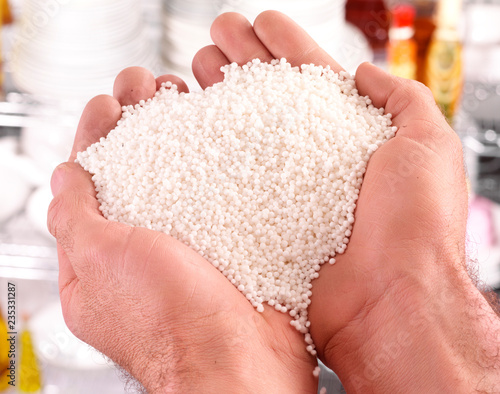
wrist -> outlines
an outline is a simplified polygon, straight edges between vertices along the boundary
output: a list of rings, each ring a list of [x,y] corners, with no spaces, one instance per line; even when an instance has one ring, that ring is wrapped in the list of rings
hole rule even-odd
[[[305,349],[303,342],[297,342],[301,346],[300,351],[293,352],[293,357],[279,348],[278,344],[272,349],[267,345],[256,339],[262,334],[263,327],[255,327],[253,324],[264,319],[260,318],[250,320],[243,318],[231,327],[207,328],[203,337],[187,338],[183,334],[168,341],[149,341],[156,343],[156,348],[161,350],[161,355],[153,357],[144,352],[143,362],[135,361],[135,373],[130,371],[143,385],[148,393],[157,394],[186,392],[227,393],[313,393],[317,393],[317,380],[312,373],[315,363]],[[291,325],[285,328],[294,335],[302,336]],[[302,351],[303,355],[298,354]]]
[[[326,363],[337,372],[348,392],[362,392],[369,389],[375,392],[410,392],[417,389],[429,392],[435,391],[444,392],[453,387],[456,392],[471,392],[478,389],[486,392],[499,391],[500,373],[500,321],[485,299],[475,287],[465,271],[452,263],[438,266],[434,263],[428,265],[425,277],[418,277],[409,272],[394,281],[379,298],[362,309],[353,321],[333,336],[323,350],[323,357]],[[449,271],[445,274],[438,271],[443,269]]]

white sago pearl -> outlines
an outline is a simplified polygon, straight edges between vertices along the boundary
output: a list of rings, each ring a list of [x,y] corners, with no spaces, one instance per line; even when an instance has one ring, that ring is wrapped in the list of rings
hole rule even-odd
[[[283,59],[264,63],[256,59],[241,67],[234,63],[223,67],[224,81],[199,92],[179,93],[176,86],[169,82],[164,84],[152,99],[122,107],[122,117],[108,136],[77,155],[77,161],[92,174],[102,214],[108,219],[165,232],[191,247],[221,271],[260,313],[264,311],[263,303],[291,316],[293,326],[305,335],[306,348],[314,356],[316,351],[310,335],[307,308],[310,303],[312,281],[319,276],[320,264],[336,264],[336,255],[345,252],[354,224],[356,203],[368,160],[381,145],[394,136],[397,130],[383,108],[374,108],[370,99],[359,95],[353,77],[345,72],[336,75],[329,67],[309,65],[293,67]]]
[[[313,371],[313,375],[316,377],[319,377],[321,370],[322,369],[318,366],[316,366]]]

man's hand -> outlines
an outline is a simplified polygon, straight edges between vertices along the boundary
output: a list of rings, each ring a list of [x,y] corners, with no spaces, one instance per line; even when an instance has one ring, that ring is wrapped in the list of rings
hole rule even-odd
[[[139,68],[131,68],[122,72],[115,81],[114,97],[99,96],[90,101],[82,115],[70,160],[56,169],[52,181],[54,199],[49,209],[48,227],[57,240],[60,265],[60,293],[65,319],[70,329],[79,337],[107,355],[140,381],[150,393],[169,392],[237,393],[316,392],[317,382],[312,373],[317,361],[307,351],[303,336],[289,324],[290,317],[266,306],[264,313],[258,313],[238,290],[215,268],[195,252],[168,235],[107,220],[101,215],[90,175],[73,162],[77,153],[108,134],[121,116],[121,106],[133,104],[152,97],[161,83],[168,80],[175,82],[181,91],[187,91],[186,85],[171,75],[156,79],[148,72]],[[203,88],[221,80],[220,66],[232,61],[245,63],[256,57],[266,60],[287,54],[270,52],[255,33],[248,21],[236,14],[229,14],[217,20],[212,31],[216,44],[201,51],[193,62],[195,74]],[[285,34],[288,20],[284,19],[280,23]],[[262,23],[260,33],[266,33],[269,25]],[[285,37],[281,36],[276,45],[282,48]]]
[[[370,96],[375,106],[382,107],[393,116],[393,124],[399,128],[396,137],[377,150],[369,161],[355,213],[355,222],[346,254],[337,257],[336,266],[322,266],[319,278],[313,282],[313,296],[310,308],[311,332],[321,358],[337,372],[348,392],[483,392],[500,392],[500,322],[496,314],[473,284],[467,273],[465,247],[468,197],[461,144],[457,135],[447,123],[428,89],[417,82],[394,77],[369,64],[362,64],[357,71],[356,82],[360,94]]]

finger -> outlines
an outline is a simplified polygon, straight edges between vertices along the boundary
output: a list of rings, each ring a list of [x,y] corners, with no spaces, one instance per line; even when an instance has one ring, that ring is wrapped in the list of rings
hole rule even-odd
[[[229,64],[230,62],[221,50],[216,45],[211,45],[205,47],[198,51],[193,60],[192,65],[193,73],[201,87],[203,89],[216,83],[223,81],[224,75],[220,68],[225,65]]]
[[[216,18],[211,27],[210,34],[214,43],[224,54],[230,62],[235,62],[241,65],[245,64],[256,58],[266,62],[272,61],[273,57],[257,36],[251,24],[243,15],[232,12],[222,14]]]
[[[421,83],[393,76],[370,63],[361,64],[356,73],[356,84],[360,94],[369,96],[376,107],[384,107],[386,113],[392,114],[393,124],[399,128],[397,135],[401,137],[407,137],[434,150],[443,148],[449,151],[454,149],[450,149],[450,144],[456,145],[459,141],[457,134],[451,128],[438,107],[430,90]]]
[[[129,67],[119,73],[115,80],[113,91],[113,96],[119,101],[122,106],[134,105],[142,100],[146,100],[154,96],[156,89],[156,82],[152,73],[146,69],[141,67]]]
[[[174,75],[168,74],[156,78],[156,90],[159,90],[162,84],[167,82],[171,82],[172,84],[176,85],[179,92],[181,92],[188,93],[189,91],[187,84],[180,78]]]
[[[356,82],[358,90],[361,95],[368,95],[376,107],[385,107],[387,112],[391,113],[394,120],[397,116],[408,114],[415,118],[425,118],[426,116],[433,115],[444,119],[441,114],[429,90],[425,86],[418,82],[405,79],[394,76],[386,72],[370,63],[364,63],[358,67],[356,74]]]
[[[293,66],[299,66],[303,64],[312,64],[324,66],[329,65],[333,71],[338,72],[344,69],[325,51],[298,25],[291,19],[285,15],[277,11],[265,11],[258,16],[254,23],[254,30],[256,35],[266,47],[273,57],[279,59],[284,57]]]
[[[89,102],[84,110],[78,127],[72,152],[69,161],[74,161],[77,153],[84,150],[91,145],[107,135],[109,131],[113,129],[122,115],[122,111],[121,107],[124,105],[134,105],[141,100],[146,100],[154,95],[158,87],[164,82],[170,81],[178,86],[180,92],[188,92],[187,85],[179,78],[172,75],[168,75],[162,76],[155,80],[152,74],[146,69],[139,67],[131,67],[120,72],[115,81],[114,88],[114,97],[102,95],[96,97]]]
[[[125,240],[128,226],[122,224],[108,221],[102,215],[99,209],[99,203],[96,198],[91,175],[87,172],[77,163],[63,163],[55,169],[51,182],[54,198],[49,207],[47,225],[50,233],[56,238],[57,242],[72,263],[76,275],[80,277],[85,268],[82,264],[86,262],[86,256],[92,255],[91,249],[95,250],[109,238],[106,234],[111,233],[116,240]]]
[[[111,96],[104,95],[100,95],[89,101],[82,114],[77,130],[72,150],[69,161],[72,162],[76,159],[76,154],[84,150],[91,145],[107,135],[109,131],[115,127],[117,122],[122,117],[122,111],[120,103]]]

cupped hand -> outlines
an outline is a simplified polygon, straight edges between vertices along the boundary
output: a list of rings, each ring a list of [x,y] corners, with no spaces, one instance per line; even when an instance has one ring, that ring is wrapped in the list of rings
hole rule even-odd
[[[355,213],[356,220],[348,248],[334,266],[324,265],[313,285],[312,303],[309,309],[311,332],[321,358],[338,373],[349,391],[405,392],[411,387],[447,390],[446,379],[436,382],[440,375],[453,378],[471,370],[463,355],[469,351],[467,332],[482,332],[478,327],[456,325],[456,319],[471,319],[468,301],[486,312],[478,321],[491,318],[488,307],[466,275],[464,249],[467,197],[460,142],[438,110],[430,93],[419,84],[390,76],[370,64],[360,66],[355,77],[359,93],[370,96],[376,106],[385,106],[399,130],[396,137],[381,147],[370,160]],[[49,214],[49,228],[58,241],[61,299],[66,322],[75,334],[119,363],[146,386],[149,392],[196,390],[200,392],[314,392],[317,384],[311,373],[315,360],[306,352],[303,337],[289,324],[290,318],[266,306],[260,315],[220,272],[189,248],[166,235],[105,220],[100,213],[91,178],[74,160],[76,153],[107,134],[121,117],[121,107],[152,96],[162,81],[175,79],[168,75],[156,80],[142,69],[128,69],[116,79],[114,98],[101,95],[90,102],[83,114],[70,160],[55,171],[52,182],[54,197]],[[257,57],[264,61],[284,57],[293,65],[312,63],[341,71],[341,67],[290,19],[275,11],[260,14],[252,25],[239,14],[224,14],[214,22],[211,32],[215,45],[203,48],[193,60],[193,71],[203,89],[224,79],[220,67],[230,62],[244,63]],[[461,372],[439,370],[439,361],[451,361]],[[188,91],[185,85],[175,78],[181,91]]]
[[[426,392],[446,387],[437,375],[445,376],[437,361],[425,355],[436,344],[425,335],[440,336],[457,316],[445,317],[441,323],[428,321],[428,328],[418,319],[440,313],[443,308],[454,309],[453,301],[462,290],[473,291],[465,267],[465,239],[468,199],[460,139],[446,121],[427,88],[417,82],[394,77],[369,64],[363,64],[357,69],[356,82],[360,94],[370,96],[375,106],[382,107],[393,116],[393,124],[399,128],[396,136],[378,149],[370,159],[361,189],[355,213],[355,221],[348,247],[344,254],[337,256],[335,266],[324,266],[313,286],[312,303],[310,307],[311,331],[322,359],[338,373],[347,389],[353,392],[409,392],[417,387]],[[437,309],[429,308],[431,301],[438,303]],[[450,290],[457,288],[457,294],[450,295]]]
[[[317,361],[307,351],[303,336],[290,325],[290,317],[266,306],[264,313],[258,313],[238,290],[215,268],[198,254],[168,235],[107,220],[101,215],[91,176],[74,162],[77,153],[108,134],[121,116],[121,106],[134,104],[152,97],[163,81],[173,81],[181,91],[187,92],[186,84],[171,75],[156,79],[144,69],[131,68],[123,71],[115,80],[114,97],[99,96],[90,101],[83,112],[70,159],[55,170],[52,180],[54,199],[49,209],[48,226],[57,241],[60,266],[59,287],[65,321],[74,334],[108,356],[141,382],[149,392],[249,392],[256,393],[287,392],[316,392],[317,380],[312,373]],[[257,57],[266,60],[286,55],[297,63],[301,61],[300,54],[310,46],[311,42],[298,27],[286,18],[271,13],[260,16],[254,29],[247,20],[236,14],[223,15],[213,24],[212,33],[215,44],[200,51],[193,62],[194,73],[203,89],[221,80],[220,67],[230,62],[245,63]],[[322,59],[309,52],[310,62],[318,62]],[[277,28],[281,32],[272,40]]]
[[[309,312],[311,332],[321,359],[338,374],[348,392],[495,392],[500,389],[500,320],[468,275],[466,256],[466,227],[468,212],[468,196],[461,141],[447,122],[429,90],[418,82],[395,77],[366,62],[358,68],[355,78],[359,93],[370,97],[374,105],[392,114],[393,125],[399,127],[396,136],[378,149],[369,160],[355,211],[355,221],[347,250],[343,255],[336,256],[336,265],[322,267],[319,278],[313,282],[313,294]]]

